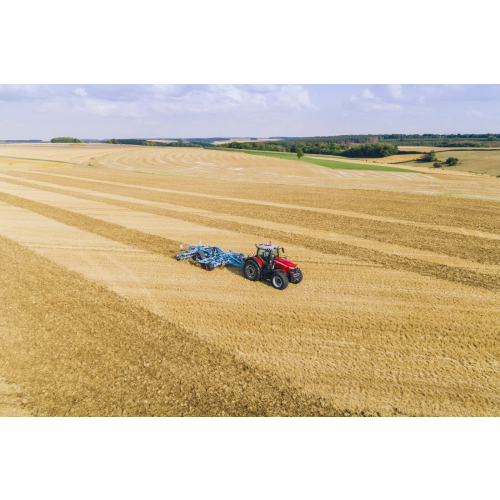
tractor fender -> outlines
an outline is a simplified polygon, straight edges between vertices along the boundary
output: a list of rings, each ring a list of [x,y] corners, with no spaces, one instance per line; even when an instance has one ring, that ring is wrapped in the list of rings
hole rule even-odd
[[[251,261],[255,261],[259,266],[261,268],[263,267],[263,263],[261,259],[259,257],[255,256],[250,256],[252,257],[248,257],[245,262]]]

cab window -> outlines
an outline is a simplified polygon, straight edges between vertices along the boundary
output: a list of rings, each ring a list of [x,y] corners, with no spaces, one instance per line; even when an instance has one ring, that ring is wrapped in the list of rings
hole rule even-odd
[[[264,262],[268,262],[271,254],[271,251],[267,249],[258,249],[257,256],[261,258]],[[273,251],[272,255],[275,255]]]
[[[271,250],[265,249],[258,249],[257,254],[258,257],[267,262],[269,260],[270,252],[273,257],[277,257],[279,256],[277,247],[276,248]]]

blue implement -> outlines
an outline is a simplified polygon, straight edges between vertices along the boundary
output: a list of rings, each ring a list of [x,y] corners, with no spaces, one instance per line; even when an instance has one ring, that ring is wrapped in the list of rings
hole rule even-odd
[[[201,243],[198,245],[193,245],[189,246],[182,252],[175,256],[176,259],[180,261],[192,259],[209,271],[218,266],[233,265],[243,268],[246,257],[245,254],[237,253],[231,250],[227,252],[218,247],[213,247],[208,245],[202,245]],[[184,249],[182,245],[180,249]]]

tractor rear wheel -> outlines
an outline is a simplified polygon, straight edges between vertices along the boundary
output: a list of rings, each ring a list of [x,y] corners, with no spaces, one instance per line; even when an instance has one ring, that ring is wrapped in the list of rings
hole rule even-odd
[[[281,290],[283,290],[288,286],[289,282],[287,275],[284,272],[280,270],[274,273],[271,278],[271,282],[274,288]]]
[[[255,261],[251,260],[250,260],[245,263],[244,268],[244,272],[245,278],[246,278],[251,281],[259,281],[261,278],[261,271],[260,267]]]

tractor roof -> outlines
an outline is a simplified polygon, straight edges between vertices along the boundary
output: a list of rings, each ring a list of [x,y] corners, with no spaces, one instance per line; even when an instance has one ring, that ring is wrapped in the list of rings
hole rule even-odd
[[[279,247],[280,246],[269,243],[266,243],[268,244],[257,244],[256,247],[262,249],[270,250],[274,249],[279,248]]]

